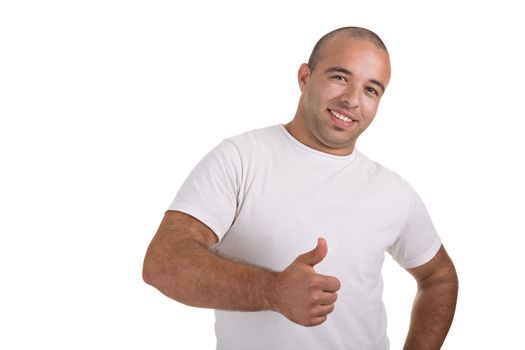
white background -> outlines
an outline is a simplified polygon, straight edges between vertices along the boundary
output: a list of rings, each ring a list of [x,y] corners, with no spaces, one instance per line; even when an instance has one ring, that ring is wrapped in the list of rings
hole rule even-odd
[[[224,138],[254,128],[290,121],[299,96],[295,73],[322,34],[347,24],[367,27],[378,33],[389,46],[394,74],[374,123],[358,144],[363,153],[401,174],[414,186],[424,200],[458,271],[461,283],[458,311],[444,349],[524,349],[522,333],[524,306],[522,249],[524,196],[523,139],[524,26],[517,2],[421,1],[212,1],[2,1],[0,3],[0,238],[0,349],[214,349],[213,311],[181,306],[141,281],[142,257],[165,211],[188,172],[206,152]],[[392,349],[401,349],[406,332],[415,285],[410,276],[387,257],[385,264],[385,296]]]

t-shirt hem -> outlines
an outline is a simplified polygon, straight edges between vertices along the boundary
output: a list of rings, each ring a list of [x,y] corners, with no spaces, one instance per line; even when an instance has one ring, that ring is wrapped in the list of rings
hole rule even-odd
[[[186,203],[180,202],[174,202],[170,205],[169,210],[171,210],[183,212],[194,217],[203,223],[207,226],[221,239],[226,231],[222,227],[213,217],[209,215],[204,211],[192,205]]]
[[[431,260],[436,255],[440,248],[442,244],[440,239],[438,236],[436,240],[434,243],[429,250],[428,250],[422,255],[416,259],[410,261],[406,263],[401,265],[402,267],[406,269],[415,268],[423,265]]]

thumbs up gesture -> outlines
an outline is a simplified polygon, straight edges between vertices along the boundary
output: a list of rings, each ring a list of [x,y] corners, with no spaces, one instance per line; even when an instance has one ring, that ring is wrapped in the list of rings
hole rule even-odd
[[[340,287],[340,282],[336,277],[323,275],[316,273],[314,266],[320,263],[327,255],[327,243],[323,238],[319,238],[316,247],[312,250],[299,256],[283,271],[278,274],[275,290],[274,309],[282,314],[293,322],[306,326],[315,326],[321,324],[327,319],[327,315],[334,310],[334,304],[337,299],[337,292]]]

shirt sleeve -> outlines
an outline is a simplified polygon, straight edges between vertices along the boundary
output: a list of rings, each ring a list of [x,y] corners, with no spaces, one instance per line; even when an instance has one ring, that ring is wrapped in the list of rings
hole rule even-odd
[[[405,269],[419,267],[432,259],[438,251],[441,246],[441,241],[439,236],[436,231],[429,214],[421,199],[409,185],[409,206],[407,218],[404,226],[398,238],[388,249],[388,251],[394,259]]]
[[[191,172],[176,195],[169,209],[183,212],[196,218],[209,227],[221,240],[232,224],[236,214],[238,193],[240,185],[242,168],[240,155],[232,141],[224,140],[204,157]]]

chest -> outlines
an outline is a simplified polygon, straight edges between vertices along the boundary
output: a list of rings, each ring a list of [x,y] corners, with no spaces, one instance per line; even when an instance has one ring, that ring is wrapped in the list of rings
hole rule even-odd
[[[284,268],[299,255],[313,249],[318,237],[324,237],[328,244],[328,256],[319,267],[327,273],[337,270],[359,267],[365,275],[379,275],[386,250],[395,240],[403,225],[407,210],[405,202],[400,197],[398,192],[379,178],[369,177],[351,169],[322,169],[314,165],[303,167],[291,166],[283,164],[285,170],[274,167],[268,167],[255,173],[247,172],[239,196],[239,203],[234,223],[221,243],[220,249],[226,254],[260,265],[279,270]]]

